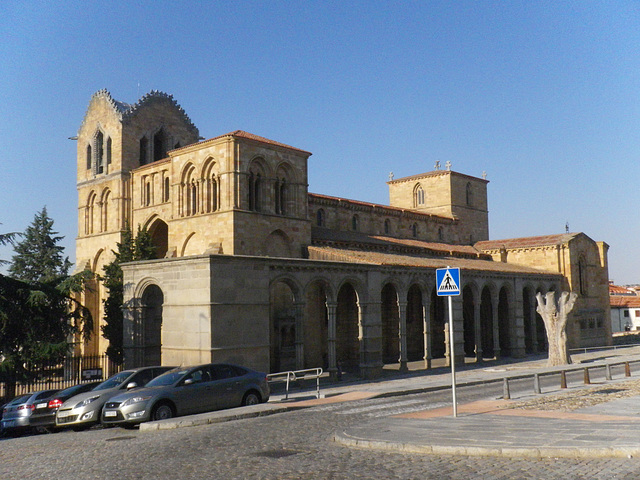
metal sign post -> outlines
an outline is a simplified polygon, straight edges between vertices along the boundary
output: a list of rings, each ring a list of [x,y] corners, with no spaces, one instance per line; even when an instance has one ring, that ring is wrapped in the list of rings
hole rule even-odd
[[[449,326],[449,356],[451,368],[452,382],[452,391],[453,417],[457,417],[456,379],[455,374],[455,364],[454,335],[453,320],[452,297],[460,295],[460,275],[459,268],[452,268],[448,267],[445,269],[436,269],[436,276],[437,296],[448,296]]]

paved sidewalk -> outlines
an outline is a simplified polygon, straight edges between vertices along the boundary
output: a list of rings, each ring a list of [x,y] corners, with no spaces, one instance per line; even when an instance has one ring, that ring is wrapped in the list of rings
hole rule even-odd
[[[640,397],[632,396],[569,412],[508,408],[509,401],[487,401],[458,406],[458,417],[452,417],[452,407],[428,410],[369,421],[336,433],[335,441],[352,447],[438,454],[491,455],[529,457],[548,457],[583,458],[640,456]],[[276,394],[265,404],[141,424],[141,431],[200,425],[265,415],[330,403],[377,397],[385,397],[450,388],[451,377],[449,368],[438,368],[427,371],[413,371],[377,381],[340,382],[322,387],[320,399],[315,398],[315,385],[307,390],[291,392],[286,402],[283,394]],[[559,369],[546,367],[546,358],[537,360],[502,364],[495,362],[458,368],[455,382],[460,386],[502,381],[506,379],[549,374]],[[592,368],[615,364],[620,371],[624,362],[631,362],[632,379],[640,378],[640,357],[640,347],[627,348],[572,355],[574,362],[566,370],[584,370],[585,366]],[[617,374],[612,383],[630,378]]]

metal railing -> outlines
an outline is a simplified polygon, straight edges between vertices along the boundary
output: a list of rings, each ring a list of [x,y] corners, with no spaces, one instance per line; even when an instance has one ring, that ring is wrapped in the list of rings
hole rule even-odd
[[[320,399],[320,378],[323,373],[323,368],[311,368],[313,369],[308,369],[293,371],[288,371],[269,374],[267,376],[268,382],[286,382],[285,400],[288,399],[289,394],[290,382],[301,380],[316,379],[316,398]]]
[[[569,353],[572,354],[595,352],[605,350],[615,350],[640,346],[637,342],[633,344],[623,344],[603,346],[587,347],[581,347],[569,349]]]

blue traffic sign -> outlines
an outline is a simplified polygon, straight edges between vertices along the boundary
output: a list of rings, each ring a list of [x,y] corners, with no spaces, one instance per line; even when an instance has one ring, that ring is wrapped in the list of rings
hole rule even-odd
[[[460,268],[448,268],[436,269],[436,276],[437,296],[456,296],[460,295]]]

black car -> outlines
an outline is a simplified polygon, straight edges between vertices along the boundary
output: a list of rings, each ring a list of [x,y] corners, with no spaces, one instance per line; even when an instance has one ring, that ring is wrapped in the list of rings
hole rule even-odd
[[[30,426],[37,428],[51,428],[55,427],[55,423],[56,413],[62,404],[68,399],[78,394],[91,390],[102,382],[100,381],[93,381],[72,386],[60,391],[49,397],[38,402],[35,406],[30,418]]]

